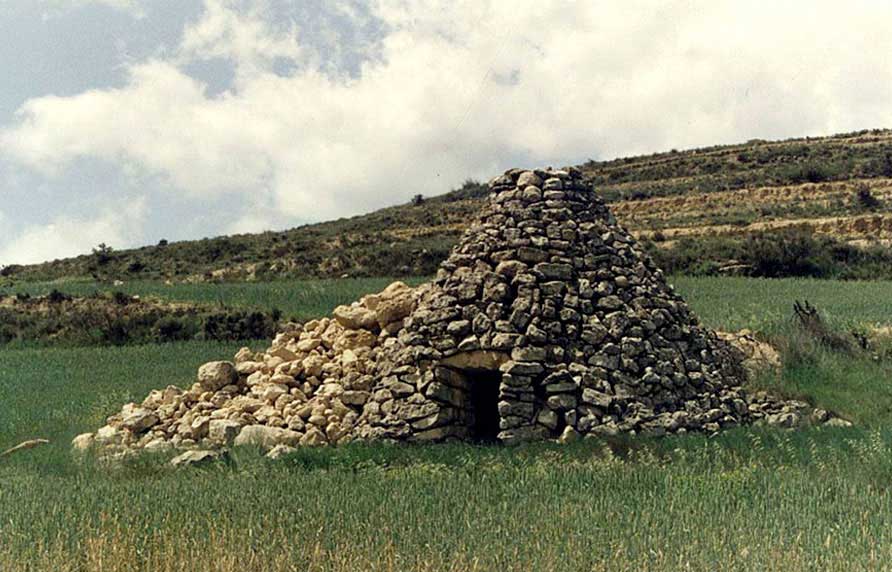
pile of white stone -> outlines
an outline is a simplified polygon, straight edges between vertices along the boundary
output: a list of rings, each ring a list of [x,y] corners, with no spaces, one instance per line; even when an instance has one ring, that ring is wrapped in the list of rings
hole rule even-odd
[[[254,445],[279,452],[300,445],[341,444],[352,440],[357,420],[371,395],[375,363],[382,348],[397,341],[394,336],[402,329],[404,320],[414,309],[419,291],[397,281],[378,294],[368,295],[351,305],[338,307],[331,318],[325,318],[290,327],[278,335],[266,352],[255,352],[243,347],[232,362],[216,361],[204,364],[198,370],[196,382],[186,390],[173,386],[153,391],[140,403],[128,403],[96,432],[79,435],[72,443],[77,450],[85,450],[96,447],[108,452],[133,450],[158,451],[234,445]]]

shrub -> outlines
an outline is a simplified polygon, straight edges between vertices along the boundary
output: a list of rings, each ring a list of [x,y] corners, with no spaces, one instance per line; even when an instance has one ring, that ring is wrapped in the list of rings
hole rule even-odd
[[[790,229],[782,231],[755,233],[742,238],[733,237],[718,237],[682,238],[671,248],[658,248],[653,242],[644,245],[657,264],[670,274],[709,275],[717,273],[721,263],[736,263],[748,266],[747,275],[759,277],[806,277],[852,279],[892,279],[892,251],[880,245],[869,247],[856,247],[826,236],[815,235],[806,229]]]
[[[868,162],[865,168],[867,175],[870,175],[884,177],[892,177],[892,152],[887,151],[882,156],[874,158]]]
[[[2,320],[0,323],[0,344],[6,344],[18,338],[19,332],[18,328],[16,328],[15,324],[10,323],[6,323],[6,320]]]
[[[47,296],[48,301],[51,303],[56,304],[71,300],[71,296],[68,295],[54,288]]]
[[[123,292],[119,291],[115,291],[111,293],[111,300],[116,304],[121,306],[125,306],[129,304],[133,299],[127,294]]]
[[[863,210],[875,210],[881,206],[881,201],[873,195],[868,185],[862,183],[857,186],[854,200],[856,208]]]
[[[796,276],[822,277],[831,273],[832,261],[825,245],[819,243],[810,232],[796,229],[777,233],[764,233],[748,236],[744,245],[743,260],[753,267],[755,275],[767,277]]]
[[[11,277],[22,269],[21,265],[12,264],[6,266],[0,267],[0,276],[5,277]]]
[[[223,313],[213,314],[206,317],[202,328],[202,337],[206,340],[222,340],[267,339],[275,335],[279,323],[270,315],[260,312],[232,311]]]
[[[650,199],[651,195],[648,191],[639,189],[632,192],[626,195],[626,200],[635,201],[640,201]]]
[[[850,161],[834,162],[822,162],[810,161],[805,163],[790,166],[779,169],[778,174],[782,182],[797,184],[808,182],[813,183],[817,183],[837,179],[842,175],[851,171],[852,166]]]
[[[111,319],[101,330],[101,342],[110,345],[124,345],[133,341],[134,331],[127,323],[124,319]]]
[[[155,326],[155,338],[160,342],[167,342],[187,340],[195,336],[195,327],[185,319],[173,317],[166,317],[159,320]]]
[[[113,250],[112,248],[104,243],[100,243],[97,247],[92,250],[93,256],[96,264],[101,266],[107,264],[112,260]]]

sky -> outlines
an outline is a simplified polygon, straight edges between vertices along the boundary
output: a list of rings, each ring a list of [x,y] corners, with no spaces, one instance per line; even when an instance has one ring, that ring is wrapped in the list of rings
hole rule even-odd
[[[172,240],[279,229],[352,215],[448,191],[469,178],[485,181],[511,167],[558,166],[644,153],[750,140],[823,135],[892,125],[892,3],[883,1],[753,0],[545,1],[541,0],[0,0],[0,265],[36,262],[86,253],[101,242],[118,249]]]

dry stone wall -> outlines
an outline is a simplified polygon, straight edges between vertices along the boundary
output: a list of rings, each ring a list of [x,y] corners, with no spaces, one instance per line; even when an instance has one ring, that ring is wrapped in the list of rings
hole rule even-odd
[[[254,445],[273,450],[275,457],[299,445],[339,444],[355,440],[437,441],[459,439],[511,442],[627,432],[668,433],[714,430],[763,419],[787,425],[801,418],[805,404],[786,404],[763,394],[748,397],[741,386],[746,376],[743,352],[700,325],[681,298],[583,180],[579,170],[511,170],[491,181],[488,205],[444,263],[433,281],[413,290],[399,281],[381,292],[336,309],[331,317],[296,325],[278,335],[266,352],[240,351],[233,362],[212,362],[200,367],[195,385],[185,391],[172,386],[152,393],[140,404],[128,404],[100,430],[74,439],[78,450],[97,446],[114,451]]]
[[[602,201],[583,182],[579,171],[510,171],[492,182],[489,205],[452,253],[398,335],[400,349],[394,356],[395,371],[380,370],[383,405],[394,401],[389,411],[364,411],[362,436],[419,439],[469,436],[478,423],[473,405],[474,381],[481,371],[497,369],[500,375],[497,404],[499,428],[496,438],[506,442],[559,435],[565,432],[612,433],[627,431],[671,432],[682,430],[714,430],[748,421],[748,407],[741,390],[740,358],[729,346],[701,326],[628,233],[619,226]],[[405,410],[438,407],[437,416],[417,423]],[[387,393],[387,382],[417,387],[416,392]]]

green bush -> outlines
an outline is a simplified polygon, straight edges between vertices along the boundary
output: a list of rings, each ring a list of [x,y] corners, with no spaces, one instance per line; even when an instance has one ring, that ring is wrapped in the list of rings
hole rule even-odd
[[[159,320],[154,327],[154,334],[157,341],[164,343],[176,341],[182,341],[192,339],[196,336],[198,329],[194,321],[183,318],[167,317]]]
[[[120,306],[126,306],[132,302],[132,298],[127,294],[123,292],[119,291],[115,291],[110,294],[110,299],[116,304]]]
[[[856,189],[854,200],[856,209],[873,211],[879,208],[883,203],[873,195],[869,187],[865,184],[859,184]]]
[[[817,183],[832,180],[838,176],[842,171],[839,165],[822,163],[808,162],[808,163],[797,165],[792,165],[779,171],[782,181],[795,184],[806,183],[804,182]]]
[[[743,274],[755,277],[779,278],[784,277],[801,277],[855,279],[892,279],[892,251],[881,246],[863,248],[852,246],[831,237],[816,235],[805,229],[786,229],[781,231],[753,233],[744,237],[705,237],[680,239],[672,248],[658,248],[655,244],[645,245],[657,264],[669,274],[684,274],[696,276],[707,276],[721,273],[721,267],[726,264],[744,265],[747,269]]]
[[[55,304],[71,300],[71,296],[68,295],[54,288],[47,296],[48,302]]]
[[[272,315],[261,312],[235,311],[230,311],[225,313],[211,314],[205,318],[202,328],[202,338],[206,340],[216,340],[221,341],[251,339],[270,339],[275,335],[278,327],[278,322]]]
[[[865,167],[865,174],[869,176],[892,177],[892,151],[887,150],[883,154],[868,161]]]
[[[826,243],[816,240],[812,234],[796,230],[786,232],[774,233],[762,233],[749,236],[744,240],[741,258],[753,267],[753,276],[770,277],[794,276],[811,277],[825,277],[831,274],[834,264]]]

